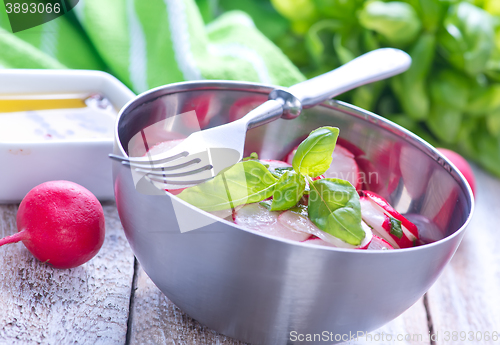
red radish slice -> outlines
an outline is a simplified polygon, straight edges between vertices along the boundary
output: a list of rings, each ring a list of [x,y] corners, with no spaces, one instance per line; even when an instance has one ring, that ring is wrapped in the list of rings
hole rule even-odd
[[[360,199],[362,217],[365,222],[373,228],[373,233],[387,241],[395,248],[406,248],[414,246],[419,237],[414,236],[402,222],[401,227],[403,234],[401,238],[399,238],[391,233],[391,228],[389,216],[401,220],[398,218],[385,212],[384,209],[374,202],[369,197],[363,196]],[[403,217],[400,214],[399,217]]]
[[[387,241],[380,237],[375,235],[373,235],[373,238],[370,244],[367,249],[370,250],[392,250],[395,248],[394,247],[390,245]]]
[[[419,236],[417,227],[409,221],[398,212],[384,199],[380,196],[370,191],[363,191],[364,195],[383,209],[387,213],[394,218],[400,221],[404,227],[410,231],[412,235],[418,239],[418,235]]]
[[[373,234],[380,237],[384,239],[388,242],[395,248],[400,248],[399,246],[391,236],[389,236],[383,226],[386,218],[384,213],[374,207],[370,201],[365,197],[360,197],[361,210],[362,216],[363,221],[372,227]]]
[[[372,238],[372,230],[362,221],[363,230],[365,231],[365,237],[359,246],[355,246],[345,242],[340,239],[325,232],[319,229],[307,216],[288,210],[282,213],[279,217],[279,222],[285,226],[296,231],[303,231],[315,236],[322,240],[331,244],[335,247],[353,249],[363,249],[367,248]]]
[[[358,191],[361,187],[359,172],[359,169],[354,156],[350,151],[341,146],[342,145],[337,144],[334,151],[332,155],[332,162],[329,169],[324,173],[324,178],[337,178],[349,181]],[[292,164],[294,156],[298,147],[297,145],[286,157],[286,163]]]
[[[281,224],[278,220],[280,212],[272,212],[258,203],[252,203],[244,206],[235,212],[234,219],[235,223],[249,229],[258,231],[270,235],[294,241],[303,241],[310,237],[310,234],[304,232],[299,230],[291,229]]]

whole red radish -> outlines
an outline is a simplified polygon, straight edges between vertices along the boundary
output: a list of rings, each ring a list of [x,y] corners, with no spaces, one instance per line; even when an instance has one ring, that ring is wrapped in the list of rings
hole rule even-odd
[[[22,241],[29,251],[39,260],[50,264],[56,268],[71,268],[76,267],[88,261],[96,255],[103,244],[105,232],[105,221],[102,206],[94,195],[83,187],[75,183],[67,181],[49,181],[41,184],[32,189],[25,197],[20,204],[17,215],[17,223],[18,233],[0,240],[0,245]]]
[[[463,157],[457,153],[448,149],[442,148],[438,148],[436,149],[452,162],[463,175],[469,184],[471,188],[473,194],[475,195],[475,186],[476,188],[475,177],[471,167],[467,161]]]

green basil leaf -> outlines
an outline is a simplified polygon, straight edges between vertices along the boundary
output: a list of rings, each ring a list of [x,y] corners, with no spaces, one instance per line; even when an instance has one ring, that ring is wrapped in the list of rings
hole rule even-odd
[[[273,200],[271,206],[271,211],[287,210],[296,205],[301,198],[304,192],[306,183],[305,181],[305,177],[299,174],[294,171],[286,171],[281,177],[274,189],[273,196]]]
[[[390,233],[395,236],[401,239],[403,235],[403,231],[401,227],[401,221],[396,219],[397,218],[389,217],[390,223],[391,228]]]
[[[339,129],[334,127],[321,127],[311,132],[307,138],[299,145],[293,158],[292,165],[295,171],[298,173],[312,177],[316,177],[324,173],[329,168],[332,161],[332,156],[339,133]]]
[[[310,182],[311,189],[309,197],[308,208],[308,214],[311,221],[320,229],[344,241],[353,245],[359,245],[366,236],[361,224],[361,208],[359,200],[359,195],[353,186],[345,180],[327,178]]]
[[[195,186],[187,188],[179,194],[177,196],[181,199],[201,209],[209,212],[233,208],[240,205],[262,201],[272,195],[277,180],[268,170],[264,165],[257,161],[250,160],[238,163],[221,173],[211,180]]]

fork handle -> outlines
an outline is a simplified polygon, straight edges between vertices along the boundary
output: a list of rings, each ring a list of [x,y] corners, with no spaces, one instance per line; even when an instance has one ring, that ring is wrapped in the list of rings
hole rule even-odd
[[[285,104],[283,117],[290,119],[298,116],[302,108],[310,108],[331,98],[362,85],[385,79],[403,72],[407,70],[411,64],[411,57],[406,53],[398,49],[388,48],[381,48],[362,55],[332,71],[292,86],[287,89],[281,89],[273,90],[270,95],[270,99],[282,99]]]

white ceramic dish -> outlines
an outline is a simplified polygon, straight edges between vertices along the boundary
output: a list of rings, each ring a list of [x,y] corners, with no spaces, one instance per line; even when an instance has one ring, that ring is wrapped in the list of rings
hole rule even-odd
[[[0,137],[0,203],[12,203],[19,202],[29,190],[41,183],[51,180],[70,180],[87,188],[101,200],[114,199],[111,169],[111,163],[107,155],[113,151],[113,138],[75,141],[34,141],[18,142],[8,141]],[[76,70],[0,70],[0,96],[18,95],[98,93],[103,95],[110,101],[117,111],[136,95],[112,75],[98,71]]]

